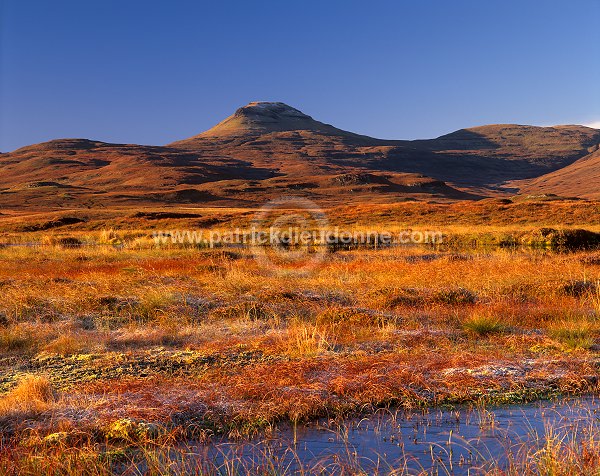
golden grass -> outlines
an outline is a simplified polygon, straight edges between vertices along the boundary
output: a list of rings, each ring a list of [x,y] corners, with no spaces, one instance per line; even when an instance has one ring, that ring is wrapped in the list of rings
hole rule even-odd
[[[61,355],[69,355],[82,352],[89,346],[90,342],[81,335],[73,334],[64,334],[51,341],[43,347],[43,351]]]
[[[39,336],[35,335],[29,327],[30,326],[11,326],[11,327],[0,329],[0,349],[4,352],[16,352],[14,351],[25,352],[37,346],[39,342]]]
[[[333,335],[329,335],[327,329],[308,323],[296,318],[292,320],[287,331],[285,340],[287,349],[287,353],[293,357],[313,357],[324,353],[332,349],[334,345]]]
[[[319,415],[336,415],[381,405],[419,406],[440,403],[472,402],[485,397],[517,401],[556,391],[597,391],[597,346],[600,342],[600,289],[576,284],[600,282],[600,266],[594,262],[595,252],[553,253],[542,250],[389,248],[331,253],[322,264],[307,275],[278,275],[260,267],[248,250],[203,250],[179,247],[155,248],[147,239],[148,231],[107,231],[73,233],[80,241],[103,239],[107,246],[74,248],[62,246],[0,249],[0,316],[0,352],[11,359],[1,371],[13,377],[20,366],[33,362],[49,375],[60,390],[63,420],[78,428],[84,425],[103,425],[118,418],[138,418],[163,423],[180,414],[202,415],[214,430],[248,435],[278,420],[303,421]],[[42,413],[53,409],[57,402],[42,393],[27,403],[29,392],[3,383],[2,413],[9,418],[11,405],[20,412]],[[518,231],[515,225],[509,225],[483,230],[495,234]],[[523,376],[503,372],[507,367],[525,368]],[[45,430],[53,430],[51,418],[35,423]]]
[[[38,413],[49,409],[55,401],[55,395],[51,384],[47,377],[30,375],[22,378],[14,388],[7,394],[0,398],[0,416],[5,417],[8,415]]]

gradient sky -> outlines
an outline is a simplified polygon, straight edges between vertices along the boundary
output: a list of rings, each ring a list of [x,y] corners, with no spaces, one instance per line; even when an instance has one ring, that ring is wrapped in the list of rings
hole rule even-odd
[[[81,137],[113,142],[162,144],[202,132],[252,100],[282,101],[337,127],[376,137],[402,139],[434,137],[464,127],[492,123],[539,124],[600,123],[600,0],[509,0],[303,1],[69,0],[0,0],[0,151],[8,151],[24,145],[62,137]]]

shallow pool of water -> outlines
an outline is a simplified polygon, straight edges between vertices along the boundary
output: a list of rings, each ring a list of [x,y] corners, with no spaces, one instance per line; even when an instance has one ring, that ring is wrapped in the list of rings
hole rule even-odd
[[[272,438],[246,442],[219,441],[209,446],[189,447],[189,456],[202,454],[217,466],[238,465],[244,472],[286,474],[308,473],[313,474],[329,474],[352,473],[359,469],[368,474],[411,474],[470,475],[481,474],[493,467],[507,468],[511,462],[533,448],[542,448],[549,438],[559,438],[565,442],[585,439],[600,440],[600,402],[595,397],[547,401],[524,405],[481,408],[458,408],[454,410],[433,409],[425,412],[410,412],[399,410],[382,410],[368,417],[337,422],[323,420],[297,428],[295,442],[293,429],[278,430]]]

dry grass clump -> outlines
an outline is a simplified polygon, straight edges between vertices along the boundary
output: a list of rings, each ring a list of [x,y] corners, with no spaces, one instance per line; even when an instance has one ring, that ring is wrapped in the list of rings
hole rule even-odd
[[[42,237],[41,244],[47,246],[54,246],[58,248],[78,248],[82,246],[83,242],[79,238],[72,236],[46,235]]]
[[[328,352],[335,351],[340,344],[358,342],[375,338],[379,330],[392,328],[394,323],[388,318],[375,312],[368,312],[340,306],[330,306],[323,309],[313,317],[308,317],[297,315],[288,320],[281,336],[284,342],[285,353],[295,357],[312,357]]]
[[[330,306],[319,313],[316,317],[315,321],[317,326],[328,327],[334,329],[341,327],[347,328],[356,327],[376,327],[382,325],[385,321],[384,317],[376,313],[369,312],[338,306]]]
[[[130,296],[124,297],[116,295],[104,295],[93,300],[90,304],[97,306],[91,310],[100,311],[103,320],[109,327],[116,324],[120,324],[125,325],[134,322],[145,324],[156,321],[176,313],[180,300],[177,295],[170,290],[159,287],[152,287],[154,288],[141,289],[138,296]]]
[[[543,292],[540,288],[539,283],[517,281],[515,282],[507,283],[497,290],[496,297],[499,300],[507,300],[519,303],[534,303],[539,300],[540,297]]]
[[[327,329],[308,323],[301,319],[291,319],[285,337],[285,352],[292,357],[313,357],[333,350],[335,346],[335,337],[329,333]]]
[[[38,283],[30,283],[20,286],[8,286],[3,289],[3,299],[1,305],[5,315],[10,322],[37,321],[53,321],[59,316],[60,312],[57,301],[48,299],[43,296],[42,286]],[[56,283],[51,283],[57,288]]]
[[[152,289],[151,291],[144,293],[136,304],[133,310],[133,315],[134,319],[144,322],[154,320],[158,317],[169,312],[170,307],[174,305],[176,301],[176,297],[172,293],[167,290],[161,289]]]
[[[600,266],[600,253],[593,253],[589,254],[585,254],[579,258],[581,263],[585,265],[592,266]]]
[[[87,349],[89,347],[90,341],[83,336],[71,333],[67,333],[59,336],[44,346],[43,350],[48,353],[56,354],[65,356],[80,353]]]
[[[5,416],[24,413],[38,413],[49,409],[56,400],[55,393],[50,382],[46,377],[33,375],[29,375],[22,378],[14,388],[7,394],[0,398],[0,415]]]
[[[413,288],[397,288],[381,287],[369,291],[366,296],[367,302],[369,305],[376,309],[393,309],[402,306],[418,306],[423,305],[426,301],[424,294],[421,290]]]
[[[259,321],[267,321],[276,318],[276,315],[274,311],[268,307],[258,302],[250,301],[245,301],[240,303],[228,306],[218,308],[212,311],[211,318],[218,320],[236,320]]]
[[[119,245],[123,244],[123,238],[120,233],[112,228],[108,229],[105,229],[101,231],[98,241],[99,244]]]
[[[37,347],[39,341],[29,326],[15,325],[0,329],[0,351],[5,352],[27,352]]]
[[[187,344],[192,343],[198,338],[198,333],[194,334],[190,328],[175,321],[170,322],[160,323],[151,327],[140,325],[132,325],[118,330],[109,334],[102,343],[107,348],[123,351],[156,346],[166,346],[170,347],[183,346]]]
[[[457,288],[441,289],[434,294],[433,299],[436,302],[451,305],[464,305],[475,304],[477,301],[477,294],[467,289],[460,287]]]
[[[566,295],[574,297],[581,297],[596,292],[597,288],[597,283],[583,280],[584,281],[573,281],[563,284],[559,289]]]

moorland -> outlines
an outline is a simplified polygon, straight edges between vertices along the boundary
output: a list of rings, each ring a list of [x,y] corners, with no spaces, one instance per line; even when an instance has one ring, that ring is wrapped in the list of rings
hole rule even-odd
[[[331,224],[348,229],[440,229],[445,241],[436,245],[328,248],[324,259],[309,273],[280,272],[262,267],[248,247],[209,246],[205,243],[155,242],[152,233],[159,230],[247,227],[256,211],[242,208],[157,208],[54,211],[50,213],[12,211],[1,216],[0,283],[3,298],[0,307],[0,425],[3,437],[0,470],[3,474],[109,474],[118,470],[134,474],[147,464],[153,474],[170,474],[170,452],[182,441],[206,441],[223,436],[234,439],[269,435],[277,427],[301,424],[323,416],[333,420],[386,408],[424,409],[438,406],[512,404],[567,395],[598,394],[600,370],[600,300],[599,203],[583,200],[519,198],[447,203],[409,203],[331,207],[324,210]],[[590,474],[598,468],[600,446],[557,447],[557,474]],[[235,474],[235,465],[214,468],[199,456],[196,473]],[[544,462],[532,455],[523,465],[534,475]]]
[[[599,130],[577,125],[546,127],[506,124],[465,128],[431,140],[379,140],[327,125],[283,103],[259,102],[242,107],[207,132],[162,146],[115,144],[89,139],[58,139],[0,154],[0,474],[291,474],[297,471],[269,452],[258,461],[215,459],[206,453],[214,442],[269,438],[281,428],[291,429],[321,419],[340,424],[385,408],[391,411],[476,408],[484,417],[489,406],[598,395],[600,371],[600,203]],[[565,440],[549,429],[530,449],[503,457],[512,465],[488,467],[477,474],[597,475],[600,467],[600,441],[592,412],[588,424]],[[330,229],[361,233],[436,232],[444,239],[431,243],[310,242],[304,246],[286,243],[271,248],[183,239],[188,231],[248,236],[259,216],[281,226],[296,223],[313,231],[315,214],[325,218]],[[369,474],[360,465],[337,458],[328,468],[304,469],[299,474]],[[401,465],[388,468],[387,474],[407,474]],[[287,196],[286,207],[269,205]]]

